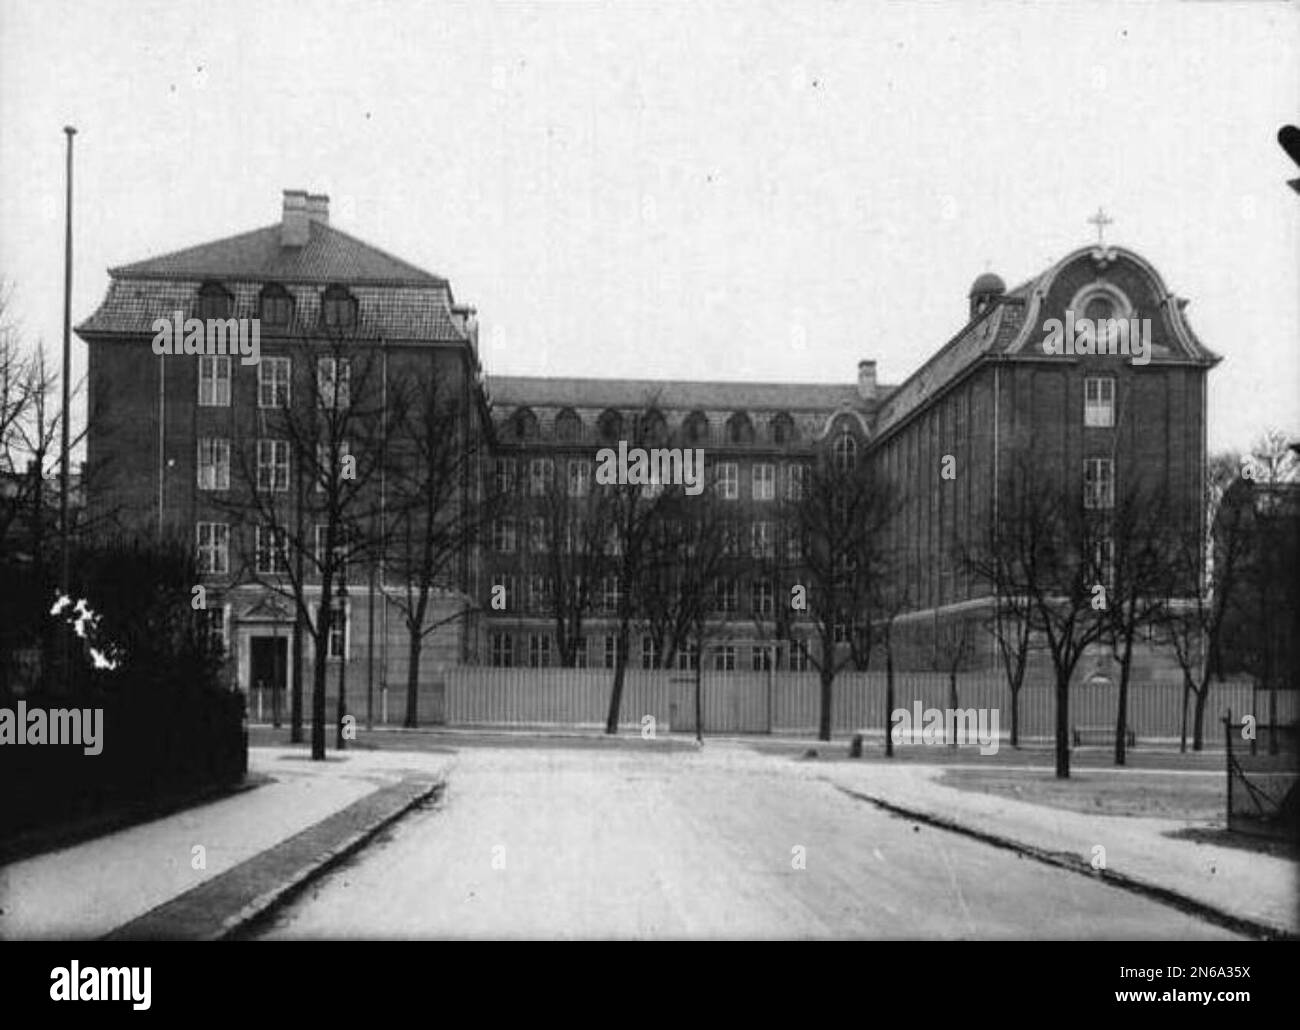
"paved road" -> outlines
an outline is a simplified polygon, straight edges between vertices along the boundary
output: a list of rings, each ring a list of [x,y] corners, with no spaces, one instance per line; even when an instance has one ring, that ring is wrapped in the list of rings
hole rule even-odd
[[[735,746],[710,744],[700,753],[636,747],[605,750],[473,748],[456,755],[445,794],[438,807],[410,815],[383,840],[315,886],[265,931],[268,938],[371,937],[603,937],[1224,939],[1228,932],[1160,904],[979,842],[885,814],[812,777],[791,775],[790,763]]]

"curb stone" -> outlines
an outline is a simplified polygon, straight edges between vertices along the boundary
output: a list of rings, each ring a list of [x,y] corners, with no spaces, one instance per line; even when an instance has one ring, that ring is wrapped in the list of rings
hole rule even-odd
[[[1073,852],[1048,850],[1012,838],[970,827],[951,819],[918,809],[910,808],[885,799],[834,784],[835,788],[856,799],[869,802],[888,812],[932,826],[979,840],[993,846],[1013,851],[1023,856],[1097,880],[1167,904],[1237,933],[1265,940],[1299,940],[1300,936],[1270,923],[1241,916],[1170,888],[1112,870],[1095,870],[1088,861]]]

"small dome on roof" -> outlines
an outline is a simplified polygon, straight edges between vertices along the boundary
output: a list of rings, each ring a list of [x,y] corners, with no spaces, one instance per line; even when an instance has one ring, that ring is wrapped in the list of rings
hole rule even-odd
[[[971,287],[969,297],[984,294],[992,294],[999,295],[1005,293],[1006,286],[1003,280],[997,275],[991,272],[984,272],[975,279]]]

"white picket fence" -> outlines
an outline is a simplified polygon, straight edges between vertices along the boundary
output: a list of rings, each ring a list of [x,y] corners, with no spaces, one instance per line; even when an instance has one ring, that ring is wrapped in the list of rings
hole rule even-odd
[[[457,726],[595,727],[605,725],[614,673],[605,669],[514,669],[462,666],[446,670],[443,710],[447,724]],[[700,682],[704,732],[802,734],[816,732],[820,708],[820,682],[816,673],[705,671]],[[628,669],[620,711],[620,726],[640,727],[647,716],[654,718],[657,731],[695,732],[694,673]],[[845,673],[835,677],[832,699],[832,730],[838,734],[860,729],[880,730],[887,725],[885,673]],[[1127,721],[1139,739],[1171,739],[1179,737],[1183,715],[1183,690],[1179,683],[1159,682],[1130,685]],[[1219,744],[1218,719],[1228,707],[1236,718],[1253,712],[1262,722],[1269,716],[1268,694],[1255,694],[1247,681],[1211,685],[1206,708],[1206,743]],[[992,671],[959,674],[956,707],[999,710],[999,732],[1009,737],[1011,726],[1010,696],[1004,677]],[[896,672],[893,708],[948,708],[951,704],[948,679],[944,674]],[[1114,726],[1119,688],[1080,683],[1070,691],[1069,726]],[[1019,725],[1022,738],[1050,737],[1055,731],[1055,696],[1051,682],[1026,683],[1019,696]],[[1296,691],[1278,693],[1278,721],[1287,722],[1297,718]],[[1193,698],[1188,700],[1188,730],[1190,738]]]

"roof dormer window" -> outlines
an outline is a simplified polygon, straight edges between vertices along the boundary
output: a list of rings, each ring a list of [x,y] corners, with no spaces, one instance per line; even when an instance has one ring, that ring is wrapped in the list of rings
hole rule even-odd
[[[223,286],[219,283],[206,283],[200,288],[197,303],[197,317],[201,319],[226,319],[231,317],[234,299],[232,294]]]
[[[325,326],[332,328],[348,329],[355,326],[357,311],[357,301],[345,287],[336,285],[328,288],[322,297],[322,315]]]
[[[259,317],[264,324],[271,327],[287,327],[293,319],[294,299],[285,288],[277,284],[268,284],[261,292],[259,304]]]

